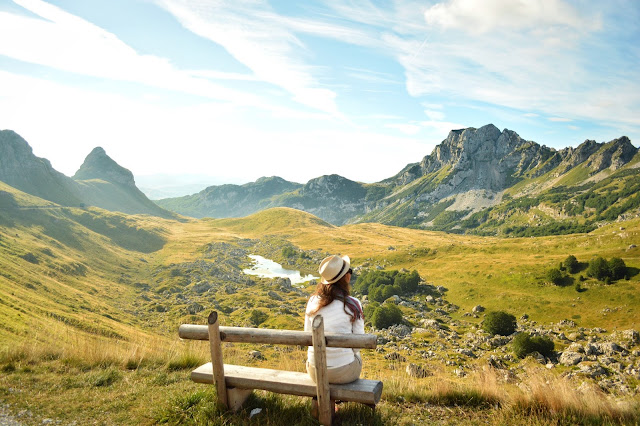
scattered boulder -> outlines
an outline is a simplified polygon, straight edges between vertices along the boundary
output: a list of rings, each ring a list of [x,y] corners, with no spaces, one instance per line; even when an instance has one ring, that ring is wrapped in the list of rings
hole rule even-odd
[[[473,313],[480,313],[485,311],[485,309],[484,307],[480,305],[476,305],[472,310]]]
[[[613,342],[604,342],[597,345],[599,350],[600,354],[602,354],[610,356],[620,352],[623,350],[620,346]]]
[[[640,334],[638,331],[631,329],[627,330],[624,330],[622,333],[624,339],[629,340],[632,344],[636,344],[640,343]]]
[[[388,360],[400,362],[406,362],[406,358],[397,352],[392,352],[390,353],[385,355],[384,358]]]
[[[211,284],[210,284],[206,282],[202,282],[193,286],[192,290],[196,293],[201,294],[206,292],[212,288]]]
[[[273,300],[282,301],[284,300],[279,294],[272,290],[271,290],[267,292],[267,295]]]
[[[603,368],[603,367],[596,363],[581,362],[577,365],[580,369],[579,374],[582,374],[588,377],[595,378],[608,375],[607,370]]]
[[[249,357],[254,360],[266,360],[266,359],[262,353],[259,351],[257,350],[253,350],[248,353]]]
[[[201,305],[195,302],[193,302],[187,306],[187,312],[192,315],[194,315],[204,310],[204,307]]]
[[[576,365],[582,361],[583,359],[583,355],[579,353],[575,352],[568,351],[564,351],[561,355],[559,359],[560,364],[567,366],[572,366]]]
[[[391,326],[387,328],[388,333],[393,336],[399,337],[403,337],[410,336],[411,334],[411,329],[407,326],[403,324],[397,324]]]
[[[424,378],[432,374],[426,369],[422,366],[413,363],[409,363],[406,368],[406,371],[409,376],[417,378]]]
[[[426,319],[421,321],[421,324],[426,328],[437,330],[441,330],[443,328],[442,327],[438,321],[434,319]]]
[[[286,289],[291,290],[292,288],[291,280],[289,278],[283,277],[285,278],[278,278],[276,282],[276,285]]]

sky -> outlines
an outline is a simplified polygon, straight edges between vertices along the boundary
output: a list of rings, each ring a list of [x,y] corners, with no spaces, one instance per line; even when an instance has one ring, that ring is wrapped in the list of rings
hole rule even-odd
[[[108,155],[139,178],[162,175],[166,182],[201,178],[213,184],[251,182],[262,176],[279,176],[298,183],[333,172],[359,182],[375,182],[394,175],[407,164],[420,161],[453,130],[490,124],[516,131],[522,138],[558,149],[578,145],[589,138],[602,143],[626,135],[636,147],[640,139],[640,3],[636,0],[581,1],[549,0],[449,0],[445,1],[373,0],[0,0],[0,129],[12,129],[26,139],[37,156],[47,158],[57,170],[71,177],[92,149],[101,145]]]

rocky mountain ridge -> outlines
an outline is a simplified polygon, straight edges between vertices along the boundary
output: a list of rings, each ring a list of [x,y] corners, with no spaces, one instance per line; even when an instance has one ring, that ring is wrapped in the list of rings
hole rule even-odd
[[[87,156],[83,164],[72,179],[54,169],[48,160],[34,155],[31,147],[21,136],[10,130],[0,130],[0,180],[21,191],[64,206],[93,206],[129,214],[149,214],[168,218],[176,215],[152,203],[136,186],[132,173],[119,165],[107,155],[103,148],[97,147]]]
[[[576,147],[558,150],[523,139],[514,131],[506,129],[502,131],[491,124],[479,128],[470,128],[451,131],[445,140],[419,162],[410,164],[394,176],[377,183],[367,184],[352,181],[337,175],[323,176],[311,180],[304,185],[290,183],[289,189],[284,185],[273,191],[263,194],[257,184],[213,186],[195,195],[156,201],[161,206],[188,216],[238,217],[270,207],[284,206],[305,210],[333,224],[376,222],[394,225],[463,232],[487,222],[506,201],[556,191],[559,187],[568,188],[569,199],[585,191],[584,185],[592,185],[606,178],[619,182],[613,174],[626,168],[635,168],[640,160],[637,150],[625,136],[603,144],[588,140]],[[536,210],[561,212],[566,206],[554,206],[539,200]],[[597,220],[583,215],[571,218],[576,223]],[[215,195],[223,189],[236,195],[234,199]],[[632,203],[623,210],[636,212],[637,203]],[[249,196],[243,196],[242,192],[247,186],[254,189]],[[637,177],[632,175],[620,179],[636,183]],[[525,216],[516,218],[519,222],[531,220],[526,211]],[[468,219],[467,224],[461,227],[460,222]],[[477,213],[482,213],[482,217],[472,217]],[[551,220],[551,214],[544,220]],[[206,208],[207,204],[216,208]]]

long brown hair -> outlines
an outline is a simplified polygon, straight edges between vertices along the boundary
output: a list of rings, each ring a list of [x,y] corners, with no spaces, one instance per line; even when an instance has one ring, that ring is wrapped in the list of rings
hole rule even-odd
[[[328,305],[337,299],[343,301],[344,310],[351,318],[351,322],[355,322],[358,319],[363,318],[361,309],[357,302],[350,297],[349,280],[347,280],[347,274],[346,274],[333,284],[323,284],[319,282],[315,291],[312,296],[314,295],[318,297],[318,305],[313,311],[309,312],[309,315],[313,315],[319,311],[322,308]]]

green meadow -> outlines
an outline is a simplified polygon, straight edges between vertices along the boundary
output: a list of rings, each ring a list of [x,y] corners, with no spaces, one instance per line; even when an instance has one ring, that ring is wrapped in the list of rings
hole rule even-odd
[[[304,306],[313,287],[291,290],[277,287],[271,280],[244,277],[239,271],[251,263],[246,254],[259,254],[302,271],[313,272],[317,260],[330,253],[349,254],[355,267],[417,270],[427,285],[445,287],[446,300],[460,308],[450,314],[462,333],[473,330],[483,318],[464,315],[480,304],[488,311],[502,310],[545,326],[572,319],[577,327],[615,330],[640,329],[640,253],[637,247],[640,219],[608,224],[587,234],[518,238],[505,238],[456,235],[369,223],[336,227],[302,211],[285,208],[272,209],[241,219],[165,219],[144,215],[127,215],[94,208],[59,207],[0,183],[0,388],[0,399],[11,415],[24,424],[40,424],[48,419],[63,424],[318,424],[309,414],[309,400],[256,392],[242,411],[231,415],[214,406],[214,388],[195,384],[189,380],[189,371],[209,358],[206,342],[180,342],[176,330],[181,323],[204,323],[210,310],[220,311],[223,325],[250,326],[252,310],[267,314],[260,327],[302,329]],[[425,364],[433,374],[421,379],[407,376],[403,363],[386,359],[383,352],[366,352],[364,376],[384,380],[382,403],[375,412],[349,403],[339,413],[344,424],[633,424],[638,422],[638,395],[608,395],[589,385],[578,394],[574,383],[563,378],[564,367],[551,371],[527,358],[517,366],[524,379],[521,384],[504,381],[500,370],[488,368],[481,359],[470,362],[470,374],[463,378],[452,374],[452,368],[433,362]],[[225,362],[304,371],[304,349],[287,352],[271,346],[235,345],[224,346]],[[595,256],[622,258],[628,268],[628,277],[606,284],[585,275],[587,263]],[[579,271],[566,277],[566,285],[558,286],[547,281],[547,270],[556,267],[571,254],[580,261]],[[414,335],[415,343],[437,351],[440,337],[432,331]],[[421,313],[407,306],[401,307],[407,323],[417,325]],[[414,351],[403,349],[400,341],[396,348],[410,361],[420,362]],[[309,256],[300,258],[286,257],[286,246]],[[246,354],[253,349],[261,350],[265,359],[252,359]],[[249,419],[252,408],[262,408],[261,414]],[[556,351],[567,344],[557,341]]]

